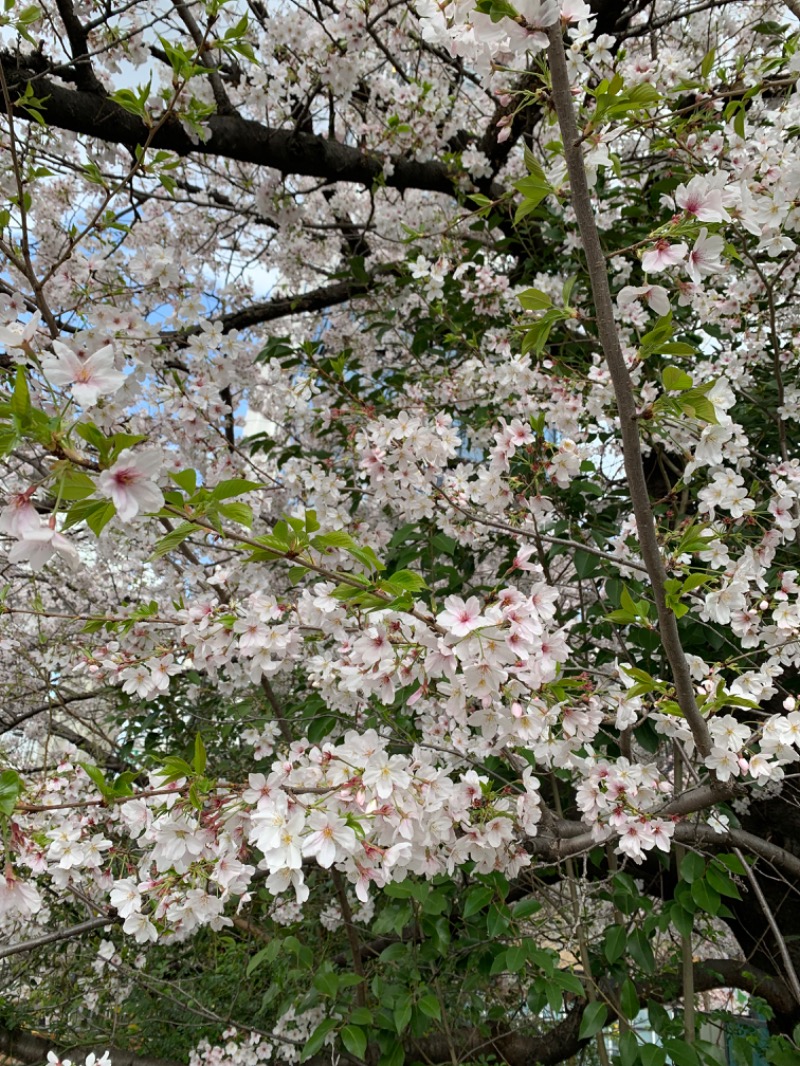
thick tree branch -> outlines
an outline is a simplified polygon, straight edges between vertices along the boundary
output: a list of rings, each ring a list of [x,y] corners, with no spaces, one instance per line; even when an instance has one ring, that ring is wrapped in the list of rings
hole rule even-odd
[[[153,148],[171,151],[180,156],[214,156],[271,168],[285,173],[321,178],[333,182],[350,182],[369,187],[380,183],[399,190],[416,189],[455,197],[461,194],[456,175],[446,164],[435,160],[418,161],[401,156],[391,157],[392,173],[384,175],[384,158],[319,135],[272,128],[237,115],[212,115],[208,121],[209,135],[207,141],[195,143],[177,119],[171,116],[154,134],[138,117],[99,93],[69,88],[53,80],[53,72],[60,77],[67,72],[53,67],[39,54],[20,56],[8,51],[0,51],[0,65],[7,80],[12,99],[22,96],[29,83],[35,96],[45,101],[41,114],[49,125],[131,148],[149,143]],[[33,120],[29,113],[20,108],[16,112],[19,118]],[[498,199],[504,190],[497,188],[494,193]]]
[[[56,0],[57,7],[68,37],[74,64],[76,82],[80,89],[104,96],[105,92],[95,74],[89,56],[88,33],[76,14],[71,0]]]
[[[681,842],[699,844],[715,849],[723,849],[730,846],[737,847],[750,854],[754,855],[800,879],[800,858],[786,850],[744,830],[728,829],[721,833],[706,825],[684,824],[676,826],[675,839]]]
[[[785,981],[767,973],[749,962],[725,958],[715,958],[695,962],[693,972],[695,992],[700,993],[723,987],[736,988],[757,996],[769,1003],[777,1015],[792,1015],[796,1013],[797,1007],[790,990]]]

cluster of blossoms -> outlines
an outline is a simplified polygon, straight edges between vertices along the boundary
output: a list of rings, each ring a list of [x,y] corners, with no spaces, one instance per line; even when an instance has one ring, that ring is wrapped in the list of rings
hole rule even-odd
[[[671,793],[673,787],[654,765],[633,765],[623,757],[612,763],[605,759],[599,759],[593,764],[576,791],[576,801],[585,818],[591,820],[594,840],[605,840],[613,834],[619,834],[619,851],[637,862],[641,862],[646,852],[656,848],[666,852],[670,850],[674,826],[672,819],[658,817],[658,811],[665,806],[665,796]]]
[[[408,522],[433,515],[433,490],[451,460],[457,455],[461,439],[451,416],[443,412],[431,420],[403,411],[394,419],[380,418],[370,425],[359,441],[359,461],[379,502],[392,505]]]
[[[368,903],[369,889],[412,872],[429,877],[471,860],[486,872],[496,869],[512,872],[529,863],[522,841],[535,834],[539,819],[538,780],[526,770],[520,794],[494,796],[489,778],[467,769],[458,777],[448,776],[424,747],[405,755],[389,755],[387,741],[374,732],[349,731],[340,742],[313,749],[297,742],[267,775],[251,774],[248,788],[216,792],[199,810],[185,798],[188,784],[181,779],[166,787],[156,774],[149,789],[105,811],[82,800],[91,785],[83,769],[65,762],[46,796],[52,812],[44,829],[41,815],[19,815],[13,822],[15,863],[63,890],[70,888],[107,897],[123,924],[123,931],[140,943],[156,940],[159,931],[182,939],[204,924],[218,929],[231,923],[222,912],[230,899],[244,905],[257,870],[265,871],[267,888],[277,897],[293,888],[299,903],[309,897],[305,877],[309,864],[343,870],[361,902]],[[42,898],[33,884],[20,878],[9,866],[0,893],[0,910],[4,924],[18,916],[33,918],[42,909]],[[121,866],[129,868],[126,876],[113,875]]]
[[[508,15],[498,20],[487,14],[476,10],[471,2],[454,2],[442,5],[425,0],[418,0],[416,7],[422,21],[424,39],[444,47],[452,54],[468,61],[472,67],[488,81],[498,67],[514,67],[525,54],[535,54],[547,48],[547,29],[560,21],[569,26],[571,36],[578,46],[590,39],[594,31],[593,12],[584,0],[521,0],[515,6],[519,17],[515,19]],[[613,45],[613,38],[603,34],[595,43],[590,53],[599,61],[610,58],[609,45]],[[504,124],[498,139],[502,141],[508,137],[508,124]],[[573,56],[573,73],[577,73],[583,64]]]
[[[234,1027],[229,1027],[222,1032],[220,1044],[213,1044],[205,1037],[192,1050],[189,1057],[189,1066],[259,1066],[263,1063],[276,1060],[287,1063],[299,1063],[301,1056],[302,1048],[316,1028],[325,1018],[324,1008],[319,1006],[299,1011],[292,1005],[279,1016],[268,1039],[260,1033]],[[331,1031],[324,1039],[323,1046],[333,1051],[336,1035]]]

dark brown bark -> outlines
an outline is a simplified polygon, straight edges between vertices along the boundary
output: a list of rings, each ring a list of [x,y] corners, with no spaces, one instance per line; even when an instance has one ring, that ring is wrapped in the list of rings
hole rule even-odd
[[[195,143],[177,119],[172,118],[163,124],[149,142],[153,148],[171,151],[182,157],[193,155],[226,158],[278,170],[284,173],[321,178],[334,182],[350,182],[370,187],[378,183],[400,190],[415,189],[455,196],[459,193],[451,170],[443,163],[435,160],[423,162],[401,157],[393,158],[394,172],[385,179],[383,173],[383,158],[319,135],[272,128],[235,114],[213,115],[209,120],[210,137],[204,142]],[[52,78],[54,73],[62,78],[70,69],[53,67],[40,53],[25,56],[0,50],[0,62],[13,101],[23,94],[29,83],[35,97],[44,101],[42,115],[49,126],[93,137],[131,149],[146,144],[151,132],[141,119],[100,93],[61,85]],[[23,108],[17,108],[17,117],[30,120],[30,116]]]

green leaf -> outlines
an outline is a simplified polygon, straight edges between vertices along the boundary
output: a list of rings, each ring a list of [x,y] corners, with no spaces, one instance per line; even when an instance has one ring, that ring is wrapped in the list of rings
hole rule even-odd
[[[304,1046],[301,1053],[301,1061],[305,1061],[317,1052],[323,1045],[328,1034],[337,1027],[338,1021],[335,1019],[328,1018],[319,1023]]]
[[[714,917],[719,911],[721,900],[719,893],[705,880],[694,881],[691,887],[691,893],[692,897],[699,908]]]
[[[139,775],[137,771],[128,770],[130,771],[124,771],[115,778],[111,790],[113,797],[133,796],[134,792],[131,786]]]
[[[583,1013],[579,1033],[579,1039],[584,1040],[593,1036],[602,1029],[606,1021],[608,1013],[606,1004],[596,1001],[596,1002],[588,1004]]]
[[[622,609],[636,617],[637,615],[637,607],[627,587],[623,585],[620,596],[620,601]]]
[[[91,530],[98,536],[115,515],[117,510],[111,501],[102,501],[88,513],[84,517],[84,519]]]
[[[731,898],[742,899],[738,888],[725,869],[719,864],[713,861],[709,864],[706,874],[706,879],[709,885],[718,893],[722,896],[726,896]]]
[[[685,1040],[673,1037],[669,1037],[664,1040],[664,1049],[667,1053],[675,1066],[699,1066],[699,1061],[697,1053],[691,1045],[687,1044]]]
[[[651,1044],[644,1044],[640,1049],[640,1057],[642,1066],[665,1066],[666,1060],[666,1051],[661,1047]]]
[[[246,970],[246,977],[250,977],[262,964],[274,962],[277,956],[281,946],[281,942],[280,938],[274,938],[267,946],[256,953],[249,961]]]
[[[162,769],[160,775],[166,784],[184,777],[189,778],[193,777],[193,771],[191,766],[184,760],[176,756],[167,756],[164,760]]]
[[[617,610],[607,613],[606,618],[612,622],[622,624],[629,624],[637,621],[637,615],[625,610]]]
[[[428,1017],[437,1020],[441,1019],[441,1006],[438,997],[431,995],[426,995],[419,1000],[418,1005],[420,1011]]]
[[[545,987],[545,993],[548,1005],[552,1013],[556,1016],[563,1008],[563,994],[560,988],[552,982],[548,982]]]
[[[217,509],[219,514],[223,517],[238,524],[242,525],[249,529],[253,526],[254,516],[252,508],[247,504],[241,501],[235,501],[233,502],[220,504]]]
[[[669,1025],[671,1020],[667,1010],[660,1004],[652,1000],[648,1000],[647,1009],[651,1026],[658,1035],[662,1035]]]
[[[463,916],[465,919],[470,917],[482,910],[494,897],[494,891],[486,886],[474,886],[467,891],[463,911]]]
[[[619,1046],[620,1062],[621,1066],[635,1066],[638,1062],[638,1049],[639,1045],[635,1034],[630,1030],[620,1033]]]
[[[693,915],[678,903],[673,903],[670,908],[669,914],[671,923],[682,936],[689,937],[692,935],[693,927]]]
[[[189,495],[194,495],[197,489],[197,478],[196,471],[192,468],[176,472],[169,472],[169,475],[175,483]]]
[[[12,452],[19,442],[19,435],[14,427],[7,426],[0,426],[0,458],[4,457]]]
[[[487,931],[490,937],[494,938],[501,936],[507,932],[510,922],[510,911],[504,904],[500,905],[495,903],[490,906],[487,918]]]
[[[649,938],[643,929],[637,929],[629,936],[628,945],[629,952],[633,959],[645,973],[652,974],[655,969],[655,962],[652,947]]]
[[[149,83],[142,97],[138,96],[131,89],[123,88],[117,90],[110,94],[110,98],[127,111],[145,120],[147,116],[145,104],[149,91],[150,86]]]
[[[523,920],[539,912],[542,906],[541,901],[531,898],[521,900],[515,903],[512,908],[512,917],[516,920]]]
[[[682,880],[690,884],[702,878],[705,872],[706,864],[704,859],[699,855],[689,851],[684,857],[680,865],[680,876]]]
[[[506,953],[506,966],[509,971],[513,973],[518,973],[524,968],[527,962],[527,951],[524,944],[510,946]]]
[[[384,1050],[378,1062],[378,1066],[403,1066],[405,1053],[402,1042],[393,1038],[388,1048]]]
[[[201,733],[196,733],[194,757],[193,762],[193,768],[196,774],[201,775],[205,770],[207,763],[207,753],[203,742]]]
[[[721,853],[715,856],[714,862],[723,864],[729,870],[736,875],[745,876],[747,873],[747,868],[736,854]]]
[[[626,978],[622,986],[620,993],[620,1005],[622,1012],[628,1020],[634,1020],[640,1011],[640,1005],[635,985],[630,978]]]
[[[328,969],[320,971],[314,976],[313,983],[314,988],[324,995],[332,998],[336,996],[339,990],[340,985],[339,978],[337,974]]]
[[[212,498],[217,501],[226,499],[240,495],[261,488],[262,484],[241,478],[235,478],[220,482],[212,491]]]
[[[10,817],[14,810],[23,786],[22,779],[16,771],[8,769],[0,772],[0,815]]]
[[[183,522],[159,540],[151,556],[152,560],[162,557],[175,549],[194,532],[201,528],[192,522]]]
[[[380,583],[381,588],[394,592],[394,590],[415,592],[427,588],[426,582],[422,576],[409,570],[404,569],[395,572],[382,579]]]
[[[395,1028],[398,1034],[402,1034],[408,1026],[411,1020],[413,1007],[410,996],[406,996],[401,1000],[399,1005],[394,1009],[393,1016]]]
[[[341,1038],[346,1050],[359,1059],[363,1059],[366,1052],[367,1044],[367,1038],[362,1029],[354,1025],[350,1024],[343,1027],[341,1031]]]
[[[559,988],[576,996],[581,996],[585,993],[582,982],[575,974],[562,970],[553,973],[551,979]]]
[[[689,417],[712,424],[717,424],[718,420],[714,406],[704,393],[698,388],[692,388],[683,392],[680,398],[681,409]]]
[[[698,355],[698,349],[693,345],[682,342],[669,341],[658,345],[658,353],[662,354],[685,357]]]
[[[362,1026],[368,1026],[372,1025],[374,1020],[372,1011],[365,1007],[360,1006],[353,1009],[350,1014],[350,1022],[355,1025]]]
[[[330,548],[348,550],[357,546],[351,535],[341,530],[331,531],[331,532],[314,536],[311,540],[311,546],[320,551],[324,551]]]
[[[626,929],[619,925],[615,925],[606,929],[603,949],[605,956],[609,963],[613,963],[622,956],[626,948],[628,935]]]
[[[29,413],[31,408],[30,395],[24,370],[22,367],[17,367],[14,390],[11,397],[10,406],[12,414],[23,421]]]
[[[95,485],[91,478],[86,474],[73,468],[68,468],[61,475],[58,481],[57,494],[60,499],[66,501],[76,501],[85,499],[93,494],[95,490]]]
[[[96,766],[84,763],[79,763],[104,798],[108,798],[114,794],[114,790],[107,781],[102,771]]]
[[[696,573],[691,573],[684,581],[681,587],[681,592],[686,592],[691,591],[704,585],[712,582],[716,579],[716,575]]]
[[[693,388],[693,380],[690,375],[674,366],[669,366],[662,372],[662,384],[666,391],[684,391]]]
[[[523,309],[533,311],[544,310],[552,306],[552,300],[546,293],[534,288],[530,288],[519,294],[518,299]]]

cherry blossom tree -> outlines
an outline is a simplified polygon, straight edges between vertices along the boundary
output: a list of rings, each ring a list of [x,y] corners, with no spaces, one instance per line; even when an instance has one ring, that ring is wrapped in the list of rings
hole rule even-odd
[[[0,19],[0,434],[2,510],[0,825],[4,867],[0,885],[0,1050],[21,1062],[214,1066],[508,1062],[695,1066],[716,1060],[707,1019],[725,1025],[745,992],[769,1026],[737,1038],[746,1062],[756,1042],[773,1066],[800,1062],[800,804],[799,355],[798,283],[800,7],[775,0],[508,0],[263,3],[259,0],[49,2],[27,8],[9,0]],[[643,1010],[659,1043],[641,1037]]]

